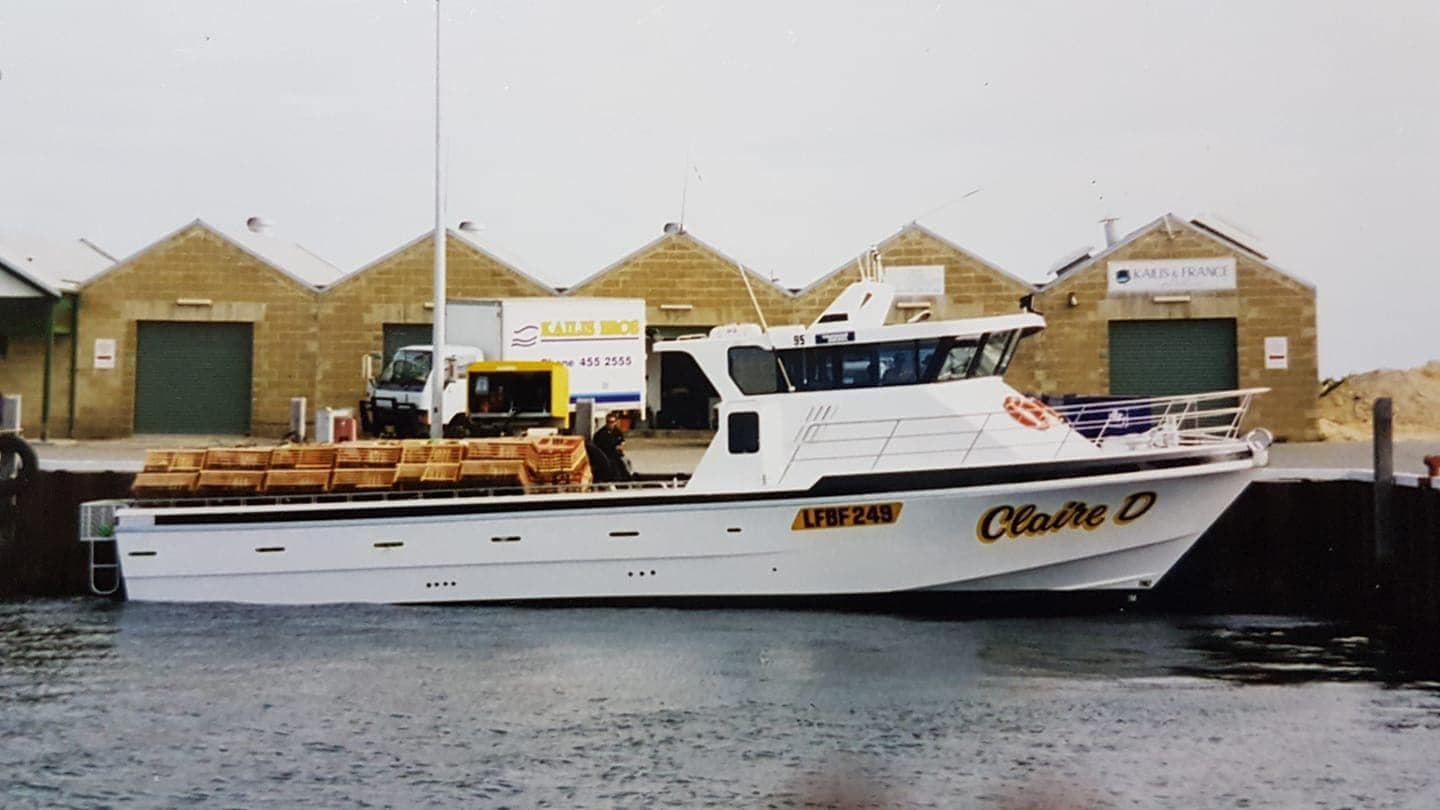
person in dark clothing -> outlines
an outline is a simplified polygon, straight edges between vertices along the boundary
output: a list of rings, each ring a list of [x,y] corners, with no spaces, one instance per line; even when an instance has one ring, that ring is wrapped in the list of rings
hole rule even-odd
[[[619,480],[629,480],[629,466],[624,457],[623,444],[625,439],[623,431],[619,427],[617,414],[611,412],[606,415],[605,425],[595,432],[592,440],[598,449],[603,452],[611,464],[611,468]]]

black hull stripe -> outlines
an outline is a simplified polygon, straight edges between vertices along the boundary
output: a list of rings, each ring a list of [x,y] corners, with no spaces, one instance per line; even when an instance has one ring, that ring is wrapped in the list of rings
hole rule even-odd
[[[459,503],[447,500],[389,502],[405,505],[367,507],[318,505],[314,508],[278,511],[253,511],[244,507],[233,507],[238,511],[182,514],[155,514],[155,525],[284,523],[383,518],[431,517],[507,513],[519,513],[748,502],[854,495],[870,497],[913,491],[951,489],[1072,479],[1213,464],[1250,459],[1251,451],[1243,450],[1219,454],[1196,454],[1136,460],[1091,459],[1033,464],[847,475],[822,477],[808,490],[749,493],[704,493],[624,498],[596,497],[495,503],[478,500]]]

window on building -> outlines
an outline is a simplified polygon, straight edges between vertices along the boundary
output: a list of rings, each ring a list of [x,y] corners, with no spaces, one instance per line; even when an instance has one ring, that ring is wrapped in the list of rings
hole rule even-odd
[[[729,453],[734,454],[752,454],[758,452],[759,444],[759,435],[758,412],[736,412],[729,415],[727,425]]]

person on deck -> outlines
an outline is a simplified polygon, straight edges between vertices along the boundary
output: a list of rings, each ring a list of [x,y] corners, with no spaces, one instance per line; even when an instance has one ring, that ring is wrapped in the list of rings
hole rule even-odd
[[[607,458],[613,471],[620,480],[629,480],[629,465],[624,457],[623,445],[625,438],[623,432],[619,426],[617,413],[612,412],[606,414],[604,426],[595,432],[592,441],[596,446]]]

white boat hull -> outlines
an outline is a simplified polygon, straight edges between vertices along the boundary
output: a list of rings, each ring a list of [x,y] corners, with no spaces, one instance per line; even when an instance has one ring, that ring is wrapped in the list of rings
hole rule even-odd
[[[1256,461],[1235,455],[1169,468],[1001,484],[832,495],[686,493],[684,489],[599,494],[258,507],[124,508],[115,533],[128,599],[143,601],[290,604],[349,603],[420,603],[627,598],[816,596],[934,591],[1146,589],[1158,582],[1249,482]],[[802,510],[899,504],[891,522],[800,529]]]

